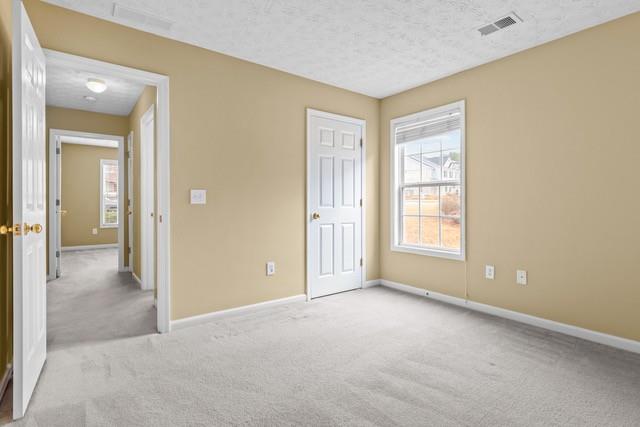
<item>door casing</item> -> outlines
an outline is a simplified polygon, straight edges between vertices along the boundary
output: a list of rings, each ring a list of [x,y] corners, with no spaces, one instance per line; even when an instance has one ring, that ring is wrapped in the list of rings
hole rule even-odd
[[[306,293],[307,301],[311,301],[311,270],[310,243],[311,231],[309,219],[311,218],[312,213],[310,196],[311,192],[311,179],[310,175],[311,167],[311,145],[312,141],[311,128],[311,117],[319,117],[347,122],[361,126],[362,130],[361,167],[361,195],[362,199],[361,216],[361,246],[362,262],[361,287],[364,287],[366,280],[366,268],[367,264],[366,249],[366,206],[367,202],[366,193],[366,120],[323,111],[310,108],[307,108],[306,121],[306,206],[306,215],[305,219],[306,235],[305,253],[306,259]]]

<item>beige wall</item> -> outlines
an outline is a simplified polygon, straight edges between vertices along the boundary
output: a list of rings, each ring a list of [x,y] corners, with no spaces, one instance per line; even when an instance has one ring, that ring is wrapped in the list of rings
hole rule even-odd
[[[140,120],[150,107],[156,103],[156,87],[146,87],[134,107],[129,116],[129,128],[133,133],[133,210],[133,234],[133,272],[139,277],[141,277],[140,250],[140,212],[139,208],[141,205],[140,197],[141,193],[140,184]]]
[[[100,160],[105,159],[118,160],[118,148],[113,148],[63,143],[61,153],[61,209],[66,210],[66,214],[62,215],[62,227],[61,237],[62,247],[104,244],[116,244],[118,228],[100,228]],[[97,236],[92,233],[92,228],[98,229]]]
[[[11,64],[11,44],[12,40],[11,31],[11,18],[12,10],[10,1],[1,1],[0,6],[0,224],[12,224],[11,181],[11,143],[12,139],[11,112],[12,95]],[[12,363],[13,355],[12,346],[13,342],[12,283],[12,239],[0,235],[0,379],[4,377],[8,363]]]
[[[640,283],[635,274],[639,256],[640,224],[637,220],[640,204],[637,194],[637,167],[640,160],[639,128],[640,94],[640,13],[618,20],[383,100],[381,106],[381,196],[380,200],[381,274],[383,278],[464,298],[466,286],[472,300],[636,340],[640,339]],[[389,251],[389,119],[461,99],[467,100],[467,263]],[[515,269],[529,270],[529,285],[515,285]],[[496,265],[495,281],[484,280],[484,264]]]
[[[172,318],[176,319],[199,314],[304,293],[305,287],[305,109],[309,107],[367,119],[367,229],[368,279],[378,278],[378,134],[379,101],[374,99],[233,58],[82,15],[35,0],[26,0],[25,5],[43,47],[168,75],[171,88],[171,232]],[[190,206],[189,188],[208,188],[208,205]],[[267,259],[277,261],[277,275],[267,278],[264,272]]]
[[[111,243],[117,242],[117,229],[100,229],[99,214],[93,215],[87,211],[95,207],[94,203],[84,209],[68,205],[74,205],[74,196],[69,200],[64,200],[67,196],[64,186],[72,182],[64,179],[65,173],[71,174],[75,164],[65,170],[65,163],[64,152],[75,154],[82,152],[86,153],[90,151],[80,149],[75,150],[68,144],[63,144],[63,152],[62,156],[63,171],[62,208],[67,210],[68,214],[63,217],[62,226],[62,246],[70,246]],[[57,129],[121,136],[125,139],[129,129],[129,120],[127,116],[117,116],[109,114],[103,114],[57,107],[47,107],[47,147],[50,129]],[[89,186],[99,185],[99,174],[97,178],[86,181],[86,188],[82,191],[89,191]],[[90,230],[94,227],[98,227],[98,236],[92,235]],[[76,222],[80,210],[85,219],[81,222]],[[113,158],[117,157],[117,149],[110,149],[116,154]],[[125,265],[128,265],[128,260],[125,256]],[[126,181],[122,188],[126,190]],[[125,225],[125,240],[126,238],[126,223]],[[86,243],[71,243],[73,242],[88,242]],[[75,183],[76,187],[82,183]],[[81,185],[85,187],[85,182]],[[97,195],[99,190],[95,190]],[[96,195],[95,200],[99,200]]]

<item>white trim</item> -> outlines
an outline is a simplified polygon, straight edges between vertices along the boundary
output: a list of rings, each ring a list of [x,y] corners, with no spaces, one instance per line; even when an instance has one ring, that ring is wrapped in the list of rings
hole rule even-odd
[[[383,286],[404,292],[421,296],[484,313],[541,328],[601,344],[620,349],[636,353],[640,353],[640,341],[633,340],[562,323],[510,310],[443,294],[392,281],[381,279],[378,283]]]
[[[49,269],[47,280],[53,280],[60,276],[61,268],[59,261],[56,256],[56,251],[62,251],[61,244],[61,223],[57,213],[59,208],[56,204],[56,200],[60,197],[61,188],[60,184],[61,172],[61,151],[59,157],[56,150],[61,147],[63,137],[83,138],[87,140],[95,140],[96,144],[82,144],[100,146],[99,141],[117,141],[119,170],[119,183],[123,181],[124,170],[121,166],[123,157],[124,143],[124,137],[116,135],[74,131],[52,128],[49,131],[49,161],[48,204],[49,216],[48,237],[49,247],[48,251]],[[124,264],[124,230],[118,226],[118,242],[119,246],[118,263],[118,271],[125,271]],[[124,193],[119,190],[119,203],[121,207],[124,202]],[[119,206],[119,221],[121,221],[122,211]],[[102,179],[99,186],[102,193]],[[100,224],[101,228],[117,228],[115,227],[104,227]],[[100,195],[101,203],[102,207],[102,196]]]
[[[2,401],[5,393],[7,389],[9,383],[12,377],[13,371],[12,364],[11,363],[7,364],[6,369],[1,381],[0,382],[0,402]]]
[[[77,136],[65,136],[61,138],[60,142],[64,144],[70,144],[81,145],[94,146],[108,148],[118,148],[118,140],[96,139]]]
[[[375,279],[373,280],[369,280],[364,282],[363,289],[370,288],[372,287],[381,285],[381,280],[379,279]]]
[[[81,69],[98,74],[104,74],[157,88],[156,113],[156,198],[158,218],[156,236],[157,251],[156,260],[157,270],[156,283],[158,295],[157,326],[159,332],[164,333],[171,331],[171,246],[170,235],[171,231],[170,200],[170,134],[169,77],[154,73],[51,50],[43,49],[48,64],[52,64]]]
[[[399,252],[443,258],[462,261],[466,260],[466,102],[465,99],[396,118],[390,120],[389,135],[389,150],[390,219],[390,251]],[[398,184],[399,180],[396,162],[395,128],[398,124],[414,121],[429,115],[435,115],[450,110],[456,107],[461,110],[461,147],[460,182],[461,192],[460,196],[461,204],[460,226],[461,230],[461,249],[459,253],[437,248],[416,247],[398,244],[399,234],[399,224],[400,218],[398,218],[399,206]]]
[[[68,246],[62,247],[61,250],[62,252],[77,251],[92,250],[101,249],[114,248],[118,248],[118,244],[116,243],[114,244],[102,244],[88,245]]]
[[[305,228],[306,240],[305,247],[306,269],[306,277],[305,292],[307,301],[311,301],[311,261],[309,255],[310,229],[308,220],[311,216],[310,193],[310,183],[311,149],[310,151],[311,137],[310,122],[312,116],[325,118],[349,123],[361,126],[361,136],[362,140],[361,155],[361,196],[362,200],[361,213],[361,255],[363,262],[361,268],[361,288],[365,286],[367,261],[366,252],[366,206],[367,202],[366,187],[366,149],[367,145],[366,132],[366,120],[313,109],[307,107],[306,112],[306,170],[305,174],[306,178],[306,205]]]
[[[304,294],[294,296],[271,300],[254,304],[223,310],[208,313],[180,319],[171,322],[172,329],[180,329],[208,322],[224,317],[235,315],[244,314],[272,307],[305,301],[307,296]]]
[[[134,279],[138,284],[141,289],[143,289],[142,283],[141,279],[137,276],[133,270],[131,270],[132,275]],[[155,299],[154,300],[155,302]],[[154,305],[155,307],[155,304]]]

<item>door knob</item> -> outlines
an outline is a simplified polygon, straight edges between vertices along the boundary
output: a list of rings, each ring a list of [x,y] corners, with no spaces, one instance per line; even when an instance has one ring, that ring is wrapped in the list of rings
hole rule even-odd
[[[315,220],[320,219],[320,214],[316,212],[315,211],[312,215],[312,219]]]
[[[29,232],[33,232],[37,234],[42,232],[43,228],[42,225],[38,224],[28,225],[26,222],[24,225],[24,233],[26,236]]]
[[[0,235],[6,235],[12,233],[17,236],[20,235],[20,226],[21,225],[17,224],[13,226],[0,225]]]

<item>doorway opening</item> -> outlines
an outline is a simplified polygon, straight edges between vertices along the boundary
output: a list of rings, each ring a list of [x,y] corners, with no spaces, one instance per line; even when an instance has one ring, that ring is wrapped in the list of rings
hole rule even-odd
[[[155,233],[153,291],[144,291],[135,286],[131,272],[127,271],[129,258],[122,249],[119,263],[123,271],[116,271],[118,290],[126,289],[151,296],[151,308],[155,325],[150,332],[168,332],[170,328],[170,261],[169,80],[166,76],[49,50],[42,49],[23,4],[13,0],[12,73],[12,193],[13,221],[6,231],[12,234],[13,288],[13,365],[12,410],[14,420],[23,417],[26,411],[49,351],[61,341],[47,338],[78,334],[92,341],[82,343],[92,345],[96,341],[120,337],[104,335],[105,330],[121,332],[132,319],[122,319],[108,310],[91,310],[95,307],[110,307],[110,296],[96,299],[86,287],[98,282],[103,275],[93,267],[87,268],[89,251],[75,251],[77,259],[74,265],[61,263],[61,278],[47,282],[47,277],[57,276],[56,263],[48,258],[50,247],[51,229],[57,229],[57,211],[48,219],[47,193],[55,181],[47,182],[47,128],[122,136],[118,143],[119,159],[101,158],[97,161],[99,189],[94,197],[86,196],[86,204],[98,200],[97,228],[120,228],[128,224],[124,217],[130,204],[128,198],[123,201],[121,194],[129,185],[122,185],[125,147],[124,139],[129,131],[110,132],[110,126],[104,129],[79,129],[63,119],[66,114],[58,114],[59,124],[53,125],[50,108],[64,108],[86,117],[75,121],[87,126],[91,121],[87,115],[99,107],[118,106],[118,95],[113,102],[106,102],[102,92],[116,93],[123,83],[129,82],[144,87],[141,97],[148,95],[151,99],[142,112],[150,105],[155,105],[155,147],[153,216]],[[65,292],[58,292],[53,306],[49,297],[52,288],[60,285],[65,278],[81,270],[79,279],[65,287],[77,302],[66,310],[59,310],[67,301]],[[54,81],[57,76],[67,80],[58,93],[70,100],[68,105],[58,105],[48,98],[56,96]],[[56,324],[49,321],[49,309],[65,314],[68,328],[55,328]],[[132,153],[136,152],[135,135],[141,132],[134,119]],[[96,183],[87,173],[71,181]],[[62,154],[65,145],[74,146],[60,138]],[[121,236],[117,241],[123,246],[128,239]],[[134,255],[132,265],[135,270],[138,261]],[[155,293],[157,310],[152,307]],[[63,226],[59,238],[65,239]],[[80,311],[83,318],[73,317]],[[53,268],[47,271],[48,260]],[[117,249],[111,254],[117,259]]]

